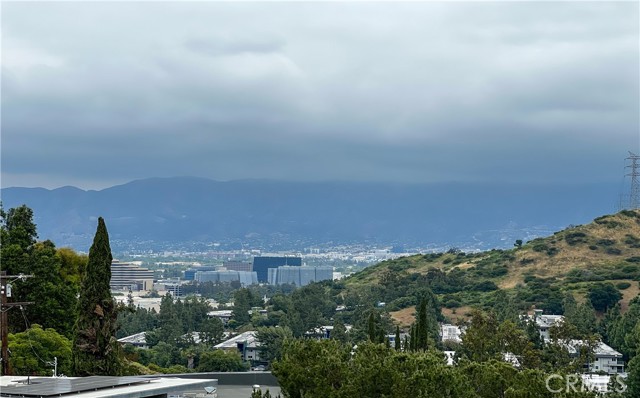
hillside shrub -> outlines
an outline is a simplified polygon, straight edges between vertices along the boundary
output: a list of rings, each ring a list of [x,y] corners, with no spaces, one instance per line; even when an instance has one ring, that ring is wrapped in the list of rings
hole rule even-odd
[[[640,218],[640,214],[634,211],[630,210],[621,210],[619,214],[627,217],[636,218]]]
[[[627,282],[620,282],[615,285],[619,290],[624,290],[630,287],[631,285],[631,283]]]
[[[598,250],[598,246],[594,245],[592,245],[588,246],[589,249],[594,251],[597,250]]]
[[[451,300],[447,300],[444,304],[445,307],[451,309],[455,308],[459,308],[461,306],[461,302],[457,300],[453,299],[449,299]]]
[[[604,246],[610,246],[615,244],[616,242],[615,240],[609,239],[599,239],[596,243],[597,245]]]
[[[537,252],[544,252],[548,250],[549,248],[549,246],[545,243],[537,243],[532,246],[532,249]]]
[[[622,299],[622,295],[614,285],[610,283],[599,283],[591,286],[589,290],[588,297],[595,310],[604,312],[609,308],[613,307],[618,301]]]
[[[640,239],[635,236],[631,234],[626,234],[625,237],[624,243],[628,245],[631,248],[640,248]]]
[[[620,249],[616,248],[608,247],[605,251],[606,254],[613,255],[619,255],[622,253]]]
[[[581,232],[570,232],[572,233],[567,233],[565,236],[565,241],[571,246],[582,243],[586,243],[586,239],[587,235],[585,233]]]
[[[625,259],[625,261],[633,263],[640,263],[640,257],[636,256]]]
[[[471,286],[471,290],[475,291],[484,292],[493,291],[498,290],[498,287],[494,282],[490,281],[483,281]]]

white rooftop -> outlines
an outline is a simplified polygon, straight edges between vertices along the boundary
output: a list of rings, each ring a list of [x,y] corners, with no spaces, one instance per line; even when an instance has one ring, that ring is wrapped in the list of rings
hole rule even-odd
[[[238,335],[213,347],[216,349],[226,349],[237,348],[237,343],[245,343],[247,347],[254,348],[260,344],[256,339],[256,331],[248,331]]]
[[[171,393],[181,393],[187,390],[202,389],[203,393],[205,387],[217,387],[217,380],[190,379],[174,378],[163,378],[161,377],[152,379],[147,383],[122,386],[116,386],[112,388],[101,389],[94,391],[83,391],[70,394],[75,398],[129,398],[134,397],[138,398],[162,396]],[[22,383],[28,378],[25,376],[0,376],[0,387],[5,387],[0,390],[0,397],[8,397],[6,390],[10,386],[14,386],[14,388],[27,388],[30,386]],[[41,379],[49,382],[58,381],[64,384],[66,380],[80,380],[84,378],[71,378],[31,377],[32,382]]]

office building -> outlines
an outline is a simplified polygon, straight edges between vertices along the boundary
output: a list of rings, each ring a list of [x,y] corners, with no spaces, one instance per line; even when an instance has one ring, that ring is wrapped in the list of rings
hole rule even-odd
[[[231,271],[239,271],[252,272],[253,270],[253,265],[251,262],[231,261],[225,261],[227,262],[223,262],[223,267]]]
[[[302,257],[254,257],[253,262],[253,271],[257,273],[258,282],[263,283],[268,283],[268,268],[277,268],[280,266],[302,266]]]
[[[268,283],[273,285],[290,284],[296,285],[298,287],[307,285],[313,282],[317,282],[325,280],[332,280],[333,272],[333,267],[329,266],[281,266],[275,269],[269,269]]]
[[[133,263],[121,262],[117,260],[113,260],[111,266],[111,273],[110,288],[116,290],[149,291],[153,289],[153,282],[154,276],[153,271],[139,266]]]
[[[257,277],[255,272],[237,271],[200,271],[195,274],[195,281],[202,283],[206,282],[221,283],[229,283],[237,281],[243,286],[249,286],[247,285],[257,284]]]
[[[195,280],[195,276],[196,272],[203,271],[215,271],[217,267],[213,266],[197,266],[199,267],[195,267],[185,270],[184,273],[184,280],[190,281]]]

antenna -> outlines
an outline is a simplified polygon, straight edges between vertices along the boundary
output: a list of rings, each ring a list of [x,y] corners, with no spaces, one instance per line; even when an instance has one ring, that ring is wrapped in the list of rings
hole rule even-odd
[[[631,177],[631,184],[629,198],[629,209],[640,209],[640,156],[633,153],[629,151],[629,156],[625,160],[629,162],[625,167],[631,169],[631,171],[625,175]]]

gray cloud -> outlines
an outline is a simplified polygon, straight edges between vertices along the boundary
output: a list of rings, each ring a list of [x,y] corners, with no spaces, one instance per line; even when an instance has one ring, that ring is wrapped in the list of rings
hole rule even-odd
[[[92,188],[149,176],[193,175],[222,179],[249,178],[432,181],[454,180],[529,181],[619,180],[623,172],[620,162],[628,150],[639,150],[639,27],[637,3],[504,3],[471,3],[6,3],[2,15],[2,185],[78,185]]]

